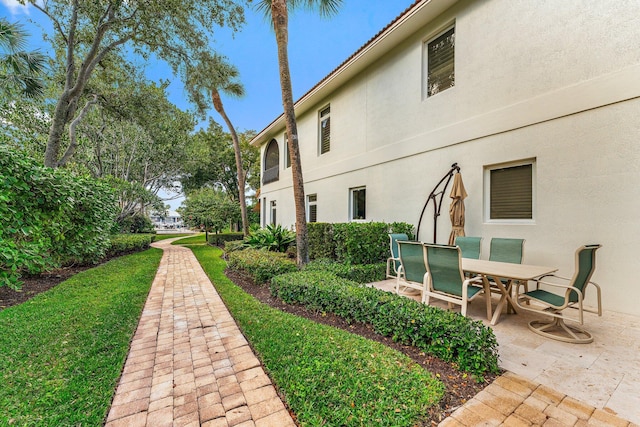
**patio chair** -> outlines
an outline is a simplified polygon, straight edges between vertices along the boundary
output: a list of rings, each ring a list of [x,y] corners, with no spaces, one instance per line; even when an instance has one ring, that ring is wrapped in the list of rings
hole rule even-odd
[[[523,239],[507,238],[492,238],[490,244],[490,251],[489,260],[494,261],[521,264],[523,259],[524,246],[525,240]],[[492,284],[491,288],[493,292],[500,292],[495,283],[495,279],[489,276],[488,279]],[[502,279],[501,282],[507,290],[514,284],[511,280]],[[510,307],[509,305],[508,310],[509,312]],[[525,288],[527,285],[525,282]]]
[[[458,246],[461,250],[462,257],[465,258],[480,259],[482,237],[477,237],[457,236],[455,239],[455,246]]]
[[[428,274],[427,278],[428,286],[426,293],[425,303],[428,304],[431,297],[455,304],[461,305],[461,315],[466,316],[468,302],[472,300],[484,290],[486,295],[486,302],[487,318],[491,319],[491,308],[488,285],[479,278],[465,278],[461,263],[461,251],[459,247],[433,244],[424,244],[426,251],[426,261]]]
[[[595,252],[601,245],[595,244],[582,246],[577,249],[575,255],[575,273],[571,279],[554,275],[544,276],[536,281],[536,290],[519,293],[520,286],[516,287],[515,303],[522,309],[539,313],[551,317],[551,321],[540,321],[536,320],[529,322],[529,329],[538,334],[553,339],[571,343],[590,343],[594,340],[592,335],[581,327],[573,325],[566,325],[565,320],[583,324],[583,315],[584,311],[602,315],[601,300],[601,291],[600,286],[590,280],[595,270],[596,263]],[[597,292],[597,310],[588,309],[583,306],[586,286],[590,284],[594,285]],[[559,295],[540,288],[540,284],[564,290],[564,295]],[[573,308],[578,310],[578,318],[565,315],[565,309]],[[522,305],[520,301],[533,302],[528,305]],[[557,283],[561,280],[565,283]],[[553,282],[548,281],[551,278]]]
[[[400,263],[398,253],[398,248],[397,241],[405,241],[409,240],[408,235],[403,233],[389,233],[390,243],[390,252],[391,256],[387,259],[386,270],[386,278],[396,278],[398,273],[398,268],[400,267]]]
[[[424,247],[421,242],[403,241],[397,241],[398,249],[398,256],[400,263],[396,280],[395,293],[400,295],[402,287],[402,293],[408,289],[414,289],[420,291],[421,297],[421,302],[425,302],[426,291],[427,287],[427,271],[425,263]]]

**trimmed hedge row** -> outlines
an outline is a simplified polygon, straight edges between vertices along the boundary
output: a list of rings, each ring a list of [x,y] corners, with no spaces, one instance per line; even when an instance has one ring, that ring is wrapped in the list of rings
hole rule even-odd
[[[208,244],[215,246],[221,246],[226,242],[231,241],[242,240],[244,236],[242,232],[231,232],[229,233],[219,233],[215,234],[209,233],[208,238]]]
[[[108,257],[147,249],[155,239],[155,234],[119,234],[110,237],[110,246],[107,252]]]
[[[325,259],[321,259],[312,261],[305,266],[305,271],[327,271],[332,273],[339,277],[359,283],[363,284],[375,282],[384,280],[386,276],[386,264],[382,263],[359,265],[344,264]]]
[[[367,223],[311,223],[307,224],[308,229],[309,255],[311,259],[331,259],[342,263],[353,264],[373,264],[386,261],[389,253],[389,240],[388,233],[407,233],[411,239],[413,235],[413,225],[399,222],[392,223],[374,222]]]
[[[425,305],[413,300],[374,288],[366,287],[338,277],[332,273],[317,271],[302,271],[282,275],[272,278],[270,288],[273,295],[288,303],[301,304],[313,310],[332,313],[341,317],[350,322],[355,321],[372,325],[376,332],[403,344],[417,347],[446,361],[455,363],[461,370],[472,373],[480,380],[485,373],[498,373],[498,344],[492,330],[478,321],[471,320],[456,313]]]
[[[284,253],[248,248],[244,250],[228,253],[228,268],[235,270],[243,270],[251,275],[254,280],[257,284],[262,284],[266,283],[274,277],[278,275],[293,272],[298,270],[296,263],[290,259]]]

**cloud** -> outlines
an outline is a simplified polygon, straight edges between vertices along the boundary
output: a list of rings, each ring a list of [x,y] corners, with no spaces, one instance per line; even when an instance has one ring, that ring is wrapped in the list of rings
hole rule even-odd
[[[9,11],[12,16],[19,14],[29,14],[29,4],[24,5],[20,4],[17,0],[0,0],[0,1]]]

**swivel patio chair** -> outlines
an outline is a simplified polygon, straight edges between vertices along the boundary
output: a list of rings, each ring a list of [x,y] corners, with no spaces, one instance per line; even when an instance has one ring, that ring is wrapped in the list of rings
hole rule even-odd
[[[549,322],[534,320],[529,323],[529,327],[533,332],[549,338],[571,343],[589,343],[593,341],[593,335],[581,327],[573,325],[569,326],[564,321],[572,321],[583,325],[583,315],[584,311],[602,315],[601,300],[601,291],[600,286],[590,280],[595,270],[596,263],[595,252],[602,245],[595,244],[578,247],[575,254],[575,273],[571,279],[554,275],[544,276],[536,281],[536,289],[519,294],[520,286],[516,286],[515,301],[519,308],[552,317]],[[586,286],[590,284],[594,285],[597,292],[597,310],[588,309],[583,306]],[[540,284],[564,290],[564,295],[559,295],[540,288]],[[578,317],[567,316],[564,311],[569,308],[578,309]],[[532,302],[528,305],[522,305],[521,301]],[[558,279],[564,281],[566,283],[557,283]],[[548,279],[557,279],[549,283]]]
[[[420,291],[421,297],[421,302],[425,302],[427,286],[427,271],[425,261],[424,248],[421,242],[401,241],[397,241],[398,249],[398,256],[400,264],[396,280],[395,292],[399,295],[409,289],[414,289]]]
[[[461,315],[466,316],[468,302],[474,300],[484,289],[486,296],[487,319],[491,319],[491,306],[490,302],[488,284],[480,278],[465,278],[461,262],[461,252],[460,247],[431,244],[424,244],[426,251],[426,261],[428,274],[427,278],[428,286],[426,293],[425,303],[429,304],[430,297],[447,301],[449,305],[456,304],[461,306]]]
[[[400,266],[397,241],[408,241],[409,239],[407,234],[401,233],[389,233],[390,243],[390,252],[391,256],[387,259],[386,268],[386,278],[396,278],[398,273],[398,269]]]
[[[460,249],[462,258],[478,259],[480,258],[482,237],[457,236],[455,239],[455,246],[458,246]]]

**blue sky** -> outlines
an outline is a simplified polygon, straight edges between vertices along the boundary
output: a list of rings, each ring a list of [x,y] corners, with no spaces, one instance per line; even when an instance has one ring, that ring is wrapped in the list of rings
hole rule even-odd
[[[297,10],[289,17],[289,56],[294,98],[298,99],[413,3],[413,0],[344,0],[338,15],[324,20],[312,12]],[[241,99],[223,98],[227,113],[237,130],[261,130],[282,113],[275,35],[261,13],[246,8],[246,23],[240,32],[232,37],[229,31],[222,29],[214,32],[214,49],[238,68],[246,93]],[[47,49],[42,41],[40,28],[29,21],[43,21],[42,14],[32,7],[22,7],[14,0],[0,0],[0,15],[14,22],[21,22],[32,35],[32,46]],[[168,89],[170,100],[182,109],[189,109],[180,81],[171,74],[169,69],[162,63],[149,63],[148,74],[152,79],[163,78],[172,82]],[[218,123],[224,123],[213,109],[210,114]],[[179,206],[179,201],[169,202],[173,208]]]

